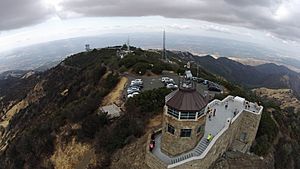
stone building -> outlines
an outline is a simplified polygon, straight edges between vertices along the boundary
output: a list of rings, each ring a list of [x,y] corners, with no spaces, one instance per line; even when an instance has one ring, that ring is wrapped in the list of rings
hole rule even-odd
[[[154,149],[150,152],[147,144],[146,150],[146,163],[150,168],[157,169],[173,168],[180,169],[206,169],[227,150],[239,151],[244,153],[248,152],[255,138],[259,124],[263,107],[245,100],[246,99],[236,96],[228,96],[222,100],[214,100],[207,104],[206,100],[194,89],[185,89],[181,88],[173,92],[166,96],[163,117],[162,128],[156,131],[154,135],[155,145]],[[213,136],[213,139],[209,141],[206,139],[209,134]],[[154,137],[149,135],[148,144],[150,144],[150,140]]]
[[[194,148],[203,136],[204,132],[206,117],[204,110],[207,104],[207,100],[199,93],[197,92],[195,88],[189,87],[191,88],[181,88],[173,93],[172,92],[172,97],[166,100],[166,104],[164,108],[163,123],[162,137],[161,142],[161,148],[162,152],[171,156],[175,156],[182,153],[186,152]]]

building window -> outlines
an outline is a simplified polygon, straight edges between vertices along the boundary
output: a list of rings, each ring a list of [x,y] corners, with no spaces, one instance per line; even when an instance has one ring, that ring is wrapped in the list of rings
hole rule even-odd
[[[192,130],[190,129],[181,129],[180,137],[190,137],[191,135]]]
[[[167,113],[172,116],[178,119],[179,117],[179,112],[174,109],[170,107],[168,107],[168,109]]]
[[[195,119],[196,117],[196,113],[198,112],[181,112],[180,117],[180,119]]]
[[[174,135],[175,134],[175,130],[174,126],[173,126],[169,124],[167,126],[167,131],[172,134]]]

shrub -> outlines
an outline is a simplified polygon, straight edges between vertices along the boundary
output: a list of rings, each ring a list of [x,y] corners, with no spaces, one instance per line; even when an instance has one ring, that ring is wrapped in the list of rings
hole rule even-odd
[[[164,69],[164,67],[160,64],[154,64],[154,66],[153,66],[151,71],[156,74],[161,74]]]
[[[96,132],[99,131],[100,127],[102,127],[107,124],[108,124],[108,119],[106,115],[104,114],[99,115],[97,114],[92,114],[85,119],[82,124],[81,133],[80,133],[83,137],[92,138],[90,139],[94,138]]]
[[[129,112],[135,109],[139,108],[141,112],[145,113],[150,112],[156,112],[163,108],[165,96],[172,91],[170,89],[162,88],[158,88],[160,89],[155,89],[146,91],[135,97],[129,99],[125,104],[126,108]]]
[[[273,142],[277,135],[279,130],[274,121],[271,117],[269,113],[265,111],[263,111],[261,118],[261,119],[256,137],[256,142],[252,147],[251,149],[255,154],[260,155],[266,155],[269,151],[270,147],[271,147]]]
[[[133,66],[133,69],[136,74],[143,75],[146,73],[147,69],[151,68],[149,67],[151,66],[147,63],[140,62],[136,64]]]
[[[122,65],[119,70],[120,73],[123,73],[127,71],[128,69],[123,65]]]
[[[119,80],[119,76],[118,74],[110,73],[105,80],[104,83],[103,87],[106,89],[110,90],[111,89],[114,87],[115,87]]]

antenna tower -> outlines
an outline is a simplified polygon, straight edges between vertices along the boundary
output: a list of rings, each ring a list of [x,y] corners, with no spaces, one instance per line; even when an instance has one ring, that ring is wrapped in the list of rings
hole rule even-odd
[[[167,61],[166,51],[165,44],[166,37],[165,34],[165,29],[163,32],[163,48],[162,55],[162,59],[165,59]]]

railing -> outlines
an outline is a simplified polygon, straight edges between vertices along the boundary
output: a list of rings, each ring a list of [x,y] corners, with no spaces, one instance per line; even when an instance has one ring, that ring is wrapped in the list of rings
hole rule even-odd
[[[233,124],[243,111],[246,111],[250,113],[257,114],[261,114],[262,112],[263,107],[261,106],[259,106],[259,110],[257,113],[246,109],[243,107],[232,119],[230,118],[227,119],[225,123],[225,125],[222,129],[212,140],[206,148],[199,156],[195,156],[195,155],[191,157],[175,163],[168,165],[168,168],[172,168],[183,164],[194,160],[199,160],[204,158],[213,146],[218,139],[225,133],[231,124]],[[215,100],[208,104],[206,108],[205,107],[205,111],[207,111],[207,107],[211,106],[215,106],[217,104],[223,104],[227,101],[231,100],[235,97],[229,95],[224,99],[221,101],[219,100]]]

